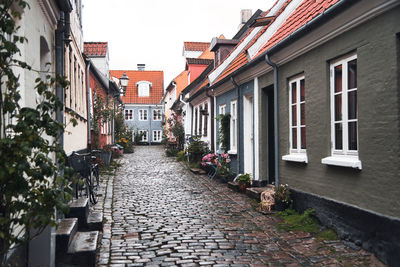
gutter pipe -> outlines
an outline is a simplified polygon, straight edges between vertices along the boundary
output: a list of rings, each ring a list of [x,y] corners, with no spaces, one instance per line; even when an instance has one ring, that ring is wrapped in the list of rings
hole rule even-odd
[[[88,131],[87,136],[87,145],[90,152],[91,150],[91,105],[92,103],[90,102],[91,96],[90,98],[91,93],[90,82],[90,75],[89,70],[90,72],[91,61],[89,60],[87,64],[86,73],[87,94],[87,117],[88,115],[87,122]]]
[[[278,154],[279,156],[278,149],[278,132],[279,134],[278,125],[278,66],[270,60],[269,54],[265,54],[265,60],[267,64],[274,68],[274,73],[274,155],[275,177],[275,186],[278,187],[279,183],[279,173],[278,166],[279,168],[278,159]]]
[[[240,93],[239,86],[236,81],[235,82],[233,75],[230,79],[235,88],[236,88],[238,101],[237,102],[237,112],[236,117],[237,121],[236,126],[237,124],[237,134],[236,138],[237,154],[237,174],[241,173],[240,172],[240,159],[241,161],[240,152],[240,147],[239,142],[240,138],[240,116],[241,114],[240,110],[241,106],[241,98],[239,94]]]

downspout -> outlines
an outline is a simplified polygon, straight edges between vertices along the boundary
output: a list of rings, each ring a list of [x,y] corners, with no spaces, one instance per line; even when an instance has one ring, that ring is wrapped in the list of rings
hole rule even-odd
[[[91,97],[90,79],[90,75],[89,70],[90,72],[91,61],[89,60],[87,64],[86,73],[87,94],[87,126],[88,128],[87,133],[87,142],[89,151],[91,151],[91,104],[92,106],[91,99],[90,95]]]
[[[270,60],[269,54],[265,54],[265,60],[267,64],[274,68],[274,73],[274,149],[274,154],[275,160],[274,158],[275,168],[275,185],[276,187],[279,185],[279,181],[278,160],[278,154],[279,156],[278,149],[278,98],[278,66]]]
[[[209,94],[210,90],[210,87],[207,87],[206,90],[206,94],[210,99],[210,105],[209,105],[211,112],[211,120],[215,117],[214,116],[214,99],[213,95]],[[215,151],[214,142],[214,123],[211,121],[211,147],[211,151]],[[208,124],[208,119],[207,122]]]
[[[60,18],[58,22],[57,28],[55,32],[56,54],[56,75],[62,77],[64,76],[64,59],[65,55],[64,46],[64,40],[65,22],[65,18],[64,13],[62,10],[60,13]],[[57,108],[56,115],[56,120],[64,125],[64,106]],[[59,100],[64,104],[64,88],[57,84],[56,91],[56,95]],[[61,145],[64,149],[64,133],[61,131],[57,141],[59,145]]]
[[[232,83],[236,89],[237,93],[237,99],[238,97],[237,104],[237,110],[236,114],[237,124],[236,122],[237,130],[236,142],[237,148],[237,174],[241,173],[240,172],[240,159],[241,161],[240,152],[240,146],[239,142],[240,138],[240,118],[241,112],[240,114],[241,100],[239,93],[240,93],[239,86],[234,79],[233,75],[230,79]]]
[[[152,130],[151,130],[153,115],[152,117],[152,112],[151,112],[152,110],[150,105],[149,107],[149,119],[150,123],[149,128],[148,138],[149,146],[151,146],[151,140],[153,136],[152,135]]]

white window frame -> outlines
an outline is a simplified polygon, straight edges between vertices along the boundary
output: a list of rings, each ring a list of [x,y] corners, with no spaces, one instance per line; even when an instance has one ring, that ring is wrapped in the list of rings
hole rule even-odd
[[[139,121],[147,121],[148,119],[148,113],[147,109],[139,109]]]
[[[141,142],[148,142],[148,131],[146,130],[139,130],[138,132],[140,136],[143,132],[144,134],[142,135]]]
[[[141,97],[148,97],[150,96],[150,92],[152,85],[152,83],[148,81],[140,81],[136,83],[137,88],[138,92],[138,96]]]
[[[133,120],[134,116],[134,110],[132,109],[125,109],[124,116],[125,121],[129,121]],[[128,113],[128,119],[126,119],[126,114]],[[130,111],[131,114],[129,114]]]
[[[306,124],[302,125],[301,122],[301,106],[302,104],[306,105],[306,101],[301,101],[301,81],[305,81],[305,76],[301,75],[293,78],[289,80],[289,125],[289,154],[282,156],[282,160],[299,162],[308,163],[308,160],[306,148],[302,148],[301,137],[301,129],[306,128]],[[296,125],[293,125],[293,117],[292,108],[296,106]],[[296,148],[293,148],[293,129],[296,129],[296,144],[297,144]],[[297,85],[296,86],[296,99],[294,104],[293,102],[292,94],[293,92],[293,84]]]
[[[162,131],[160,130],[153,130],[153,142],[161,142],[162,138]]]
[[[353,55],[347,56],[334,61],[330,65],[330,96],[331,104],[330,102],[331,118],[331,156],[322,159],[321,163],[325,164],[362,169],[362,164],[358,157],[359,142],[358,139],[358,111],[356,119],[348,119],[348,92],[357,91],[358,87],[354,88],[348,89],[348,62],[358,58],[354,53]],[[348,144],[349,140],[348,135],[348,126],[349,122],[357,122],[357,150],[350,150]],[[335,94],[335,77],[334,73],[335,67],[342,65],[342,91]],[[342,149],[336,149],[335,138],[335,123],[342,122]],[[340,94],[342,95],[341,102],[341,121],[335,121],[335,96]]]
[[[220,104],[219,107],[219,115],[225,115],[226,113],[226,104]],[[219,120],[218,125],[218,129],[219,129],[218,133],[220,131],[221,127],[221,123]],[[221,142],[218,142],[219,149],[221,146]],[[218,134],[218,138],[219,140],[219,136]]]
[[[153,121],[161,121],[162,117],[162,114],[161,109],[153,109]]]
[[[230,150],[227,152],[230,154],[237,154],[237,144],[238,140],[237,135],[237,126],[238,128],[237,122],[238,124],[237,115],[237,100],[232,100],[230,103],[230,116],[231,114],[230,121]]]

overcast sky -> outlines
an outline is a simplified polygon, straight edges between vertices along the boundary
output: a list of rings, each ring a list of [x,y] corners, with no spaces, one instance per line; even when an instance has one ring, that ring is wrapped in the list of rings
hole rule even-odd
[[[109,42],[110,64],[110,69],[125,69],[136,70],[138,62],[146,64],[146,70],[164,70],[164,87],[184,69],[184,61],[182,55],[183,41],[191,41],[210,42],[212,38],[224,34],[226,38],[232,38],[237,31],[240,20],[240,9],[252,9],[253,13],[258,9],[265,11],[272,6],[275,0],[139,0],[83,0],[83,31],[85,41],[105,41]]]

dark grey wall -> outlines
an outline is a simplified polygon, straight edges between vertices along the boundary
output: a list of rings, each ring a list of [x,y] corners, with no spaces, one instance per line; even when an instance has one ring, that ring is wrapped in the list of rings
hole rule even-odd
[[[399,98],[398,79],[399,69],[398,38],[396,33],[400,32],[400,8],[398,7],[349,31],[297,58],[279,68],[279,165],[280,183],[287,183],[294,188],[373,211],[386,215],[400,217],[400,157]],[[359,158],[362,162],[362,171],[344,167],[337,167],[321,164],[321,159],[331,155],[329,63],[332,59],[351,53],[356,51],[358,64],[358,116]],[[308,164],[281,161],[282,156],[289,153],[288,79],[299,73],[304,73],[306,86],[306,115]],[[270,85],[270,74],[260,79],[260,88]]]

